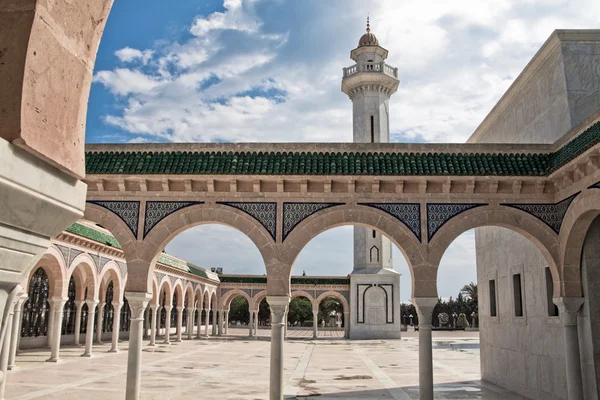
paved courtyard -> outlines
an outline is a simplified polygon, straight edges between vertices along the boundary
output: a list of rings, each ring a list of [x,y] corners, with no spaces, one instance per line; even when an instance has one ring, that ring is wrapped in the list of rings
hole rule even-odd
[[[342,339],[325,337],[315,341],[304,339],[302,331],[290,331],[292,338],[285,343],[285,399],[300,399],[316,397],[320,399],[418,399],[418,339],[415,332],[407,332],[402,340],[347,341]],[[242,399],[255,400],[267,398],[269,374],[269,341],[265,339],[249,340],[237,337],[196,340],[144,348],[143,357],[142,399]],[[18,369],[8,372],[7,399],[83,399],[90,400],[123,399],[124,395],[127,352],[107,353],[110,344],[94,346],[95,355],[92,359],[79,357],[83,348],[65,347],[61,350],[62,361],[57,364],[45,363],[49,350],[24,351],[17,358]],[[434,332],[434,374],[436,399],[520,399],[520,397],[488,384],[479,381],[479,354],[477,333],[441,333]],[[126,350],[127,343],[123,342],[120,346]]]

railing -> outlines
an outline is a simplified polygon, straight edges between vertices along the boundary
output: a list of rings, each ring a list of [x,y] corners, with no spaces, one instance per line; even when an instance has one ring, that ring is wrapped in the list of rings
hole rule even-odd
[[[375,73],[383,73],[393,77],[398,78],[398,69],[393,67],[389,65],[384,62],[359,62],[359,63],[343,69],[343,78],[346,78],[362,72]]]

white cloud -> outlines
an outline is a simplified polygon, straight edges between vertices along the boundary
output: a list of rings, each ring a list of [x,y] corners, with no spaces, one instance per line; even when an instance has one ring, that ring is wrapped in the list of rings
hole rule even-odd
[[[141,61],[142,64],[147,64],[153,55],[153,51],[149,50],[140,51],[140,50],[127,47],[124,48],[116,51],[115,54],[120,60],[125,63],[129,63],[137,61]]]
[[[234,30],[251,33],[258,30],[260,23],[252,14],[252,8],[254,1],[248,0],[224,0],[223,7],[227,10],[224,12],[215,12],[206,18],[197,18],[194,22],[190,30],[193,35],[199,36],[205,36],[210,32],[216,30]]]

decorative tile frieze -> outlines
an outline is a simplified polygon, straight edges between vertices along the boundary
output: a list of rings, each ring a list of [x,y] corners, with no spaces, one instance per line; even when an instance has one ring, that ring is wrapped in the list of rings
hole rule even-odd
[[[138,236],[138,228],[140,205],[140,201],[88,201],[88,203],[94,204],[104,208],[112,212],[120,218],[130,229],[136,239]]]
[[[426,207],[427,213],[427,221],[428,241],[430,242],[434,235],[444,224],[454,217],[466,211],[479,207],[487,205],[488,204],[472,204],[468,203],[464,204],[458,203],[427,203]]]
[[[144,225],[144,231],[143,235],[144,239],[150,231],[162,220],[173,213],[189,206],[200,204],[204,204],[204,202],[191,202],[169,201],[147,201],[146,203]]]
[[[99,272],[101,272],[106,264],[110,261],[111,261],[111,259],[104,257],[100,257],[100,263]]]
[[[357,203],[360,205],[366,206],[382,210],[396,219],[406,226],[416,237],[421,242],[421,218],[420,203]]]
[[[69,261],[69,249],[68,247],[57,244],[55,244],[56,248],[59,250],[63,257],[64,261],[66,264],[70,264]]]
[[[274,240],[276,240],[277,202],[217,202],[217,204],[226,205],[240,210],[255,218],[269,233]]]
[[[327,203],[305,202],[285,202],[283,205],[283,236],[282,240],[285,241],[286,238],[297,225],[305,219],[318,212],[325,209],[344,204],[345,203]]]
[[[518,209],[528,213],[539,219],[551,228],[555,233],[559,234],[563,220],[568,208],[573,200],[581,192],[579,192],[557,203],[551,204],[536,203],[532,204],[501,204],[505,206]]]
[[[71,248],[70,250],[68,263],[67,267],[69,267],[74,259],[81,254],[82,254],[85,252],[83,251]]]

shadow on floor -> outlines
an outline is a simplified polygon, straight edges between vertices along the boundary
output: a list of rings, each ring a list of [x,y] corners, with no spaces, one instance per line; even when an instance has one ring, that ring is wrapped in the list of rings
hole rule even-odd
[[[288,395],[284,397],[287,400],[301,399],[338,400],[363,400],[368,399],[413,400],[419,400],[419,395],[418,386],[411,386],[386,389],[346,391],[342,392],[329,392],[310,387],[310,384],[303,385],[301,394],[293,396]],[[438,400],[447,399],[518,400],[528,400],[516,394],[482,381],[461,381],[434,385],[434,399]]]

